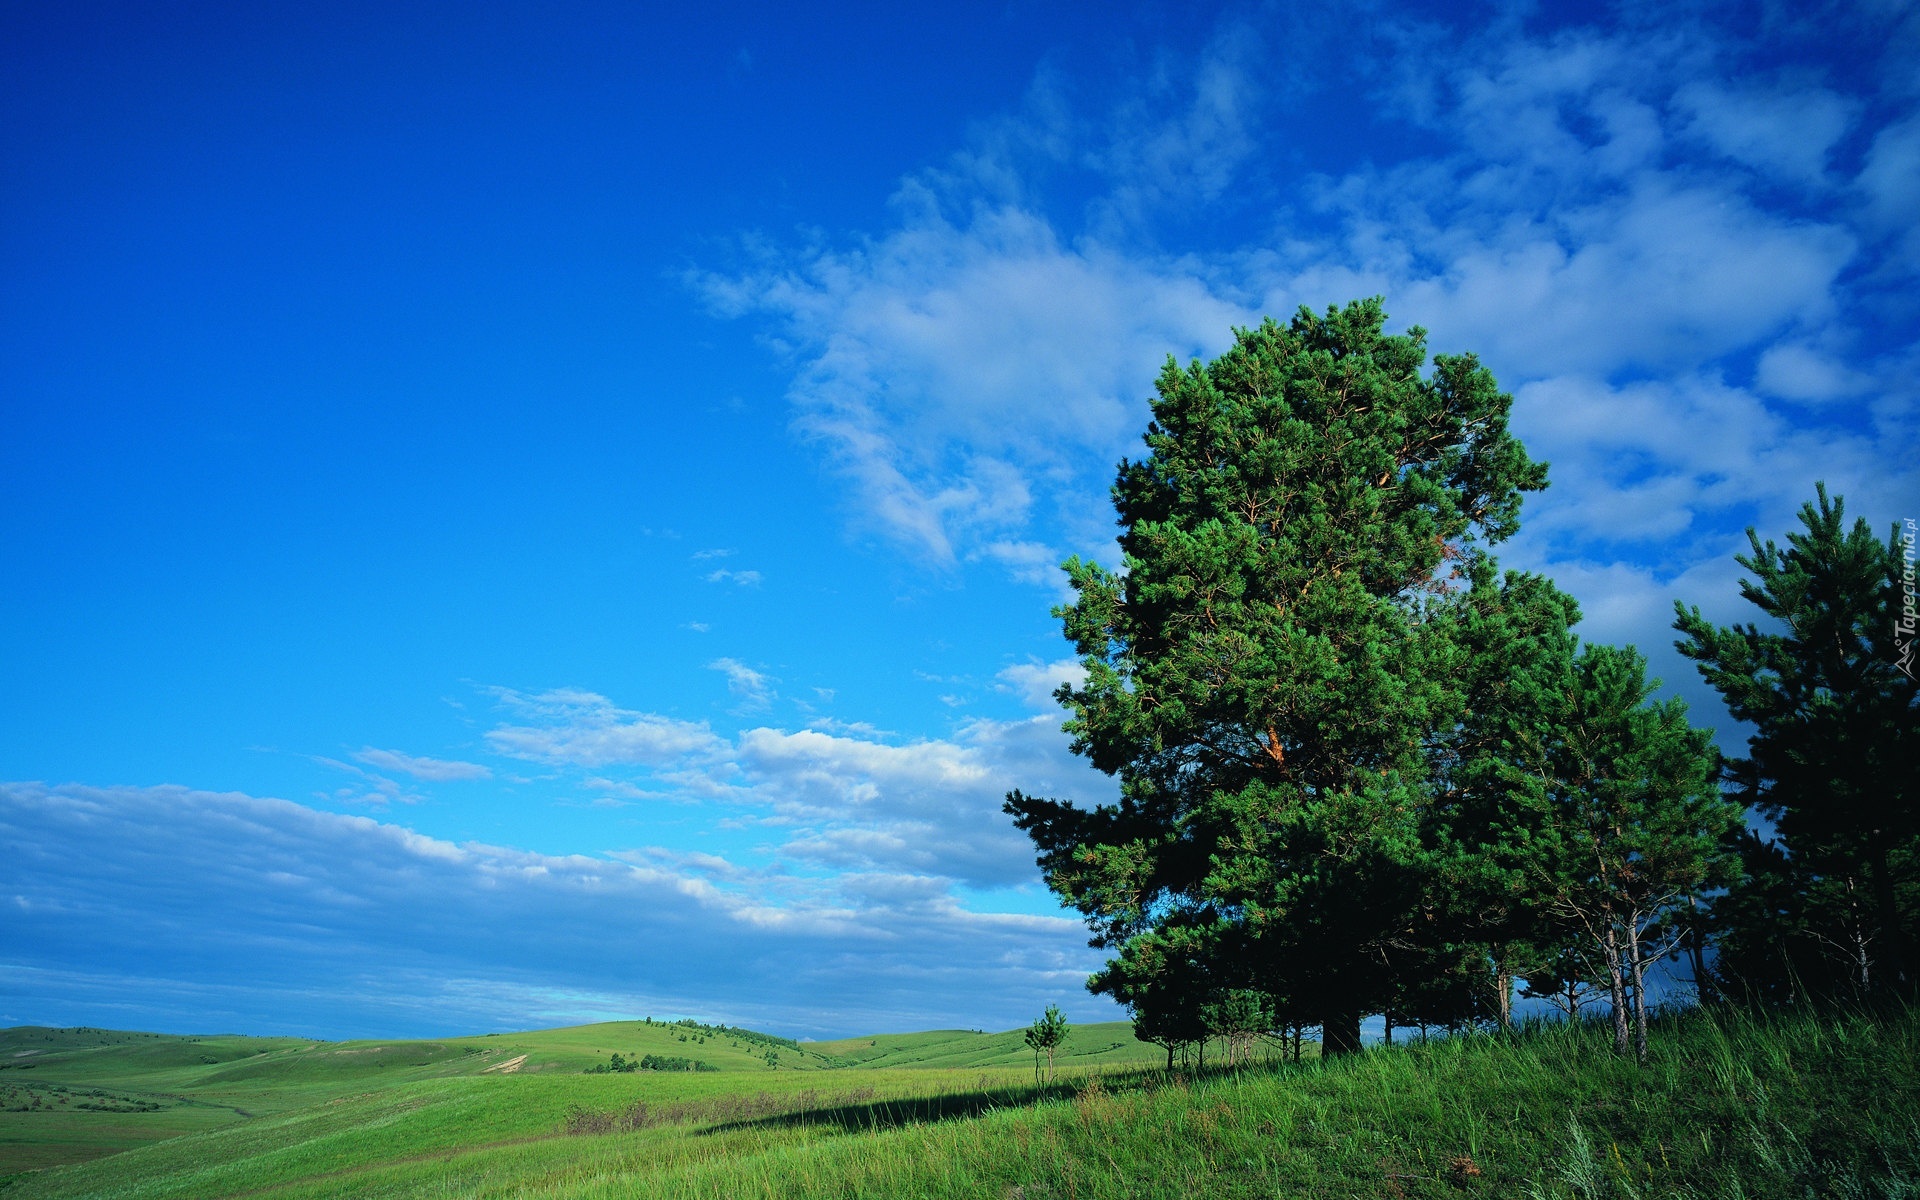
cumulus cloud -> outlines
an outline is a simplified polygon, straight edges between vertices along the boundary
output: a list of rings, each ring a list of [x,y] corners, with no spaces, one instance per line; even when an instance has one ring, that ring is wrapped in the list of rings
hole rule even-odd
[[[1817,87],[1775,91],[1736,90],[1711,82],[1699,81],[1682,86],[1674,95],[1674,106],[1688,117],[1687,129],[1730,158],[1797,183],[1816,184],[1825,180],[1828,156],[1852,122],[1861,105],[1826,89]]]
[[[1854,183],[1866,201],[1870,218],[1882,228],[1912,227],[1914,211],[1920,208],[1920,115],[1914,115],[1876,132],[1864,165]]]
[[[1114,785],[1068,754],[1055,716],[1009,722],[977,720],[964,724],[953,738],[893,743],[869,736],[760,728],[744,732],[739,739],[739,762],[748,779],[747,793],[790,831],[780,853],[824,868],[923,876],[981,889],[1027,884],[1035,878],[1031,846],[1000,811],[1007,792],[1013,788],[1072,797],[1089,804],[1113,799]]]
[[[951,737],[900,741],[869,725],[821,721],[807,729],[749,728],[731,737],[660,715],[627,711],[592,693],[562,690],[529,697],[508,693],[532,722],[497,727],[487,737],[502,752],[582,771],[577,784],[613,802],[666,797],[716,806],[724,821],[752,820],[778,839],[763,848],[773,859],[818,869],[916,875],[940,887],[1002,888],[1035,882],[1031,848],[1000,811],[1006,793],[1015,787],[1098,803],[1113,798],[1114,784],[1071,755],[1057,714],[1007,722],[981,719],[964,722]],[[1076,676],[1077,663],[1015,665],[1001,676],[1008,688],[1032,697],[1047,683]],[[731,659],[711,665],[743,680],[746,695],[768,685],[765,677]],[[631,778],[621,778],[601,771],[611,764],[641,769]]]
[[[1872,385],[1872,379],[1863,372],[1851,368],[1842,361],[1803,342],[1783,342],[1770,347],[1760,356],[1755,369],[1755,384],[1763,392],[1789,400],[1818,403],[1858,395]]]
[[[1090,963],[1078,924],[1061,918],[968,914],[938,887],[877,872],[850,881],[842,892],[769,904],[736,886],[723,864],[548,854],[426,837],[402,827],[271,799],[170,788],[98,788],[0,784],[0,831],[11,851],[0,863],[0,890],[14,899],[0,965],[0,990],[11,1010],[107,1022],[138,988],[145,1020],[192,1031],[214,1026],[334,1036],[449,1034],[519,1024],[684,1013],[804,1034],[832,1035],[940,1023],[1009,1027],[1077,981]]]
[[[1067,658],[1045,663],[1035,660],[1008,666],[998,673],[1001,690],[1015,694],[1029,707],[1049,712],[1060,711],[1053,694],[1064,684],[1080,685],[1086,678],[1086,669],[1077,659]]]
[[[1476,350],[1515,395],[1515,428],[1553,472],[1507,562],[1548,572],[1582,600],[1588,639],[1636,643],[1709,720],[1716,704],[1670,647],[1671,599],[1699,600],[1717,621],[1743,618],[1736,585],[1745,525],[1779,537],[1819,478],[1877,523],[1919,508],[1920,341],[1899,298],[1920,263],[1920,120],[1899,88],[1877,98],[1749,69],[1748,47],[1675,18],[1630,30],[1581,26],[1538,35],[1519,21],[1457,37],[1383,17],[1367,35],[1396,53],[1339,67],[1346,111],[1379,112],[1375,153],[1326,157],[1276,105],[1308,67],[1253,24],[1224,26],[1192,62],[1160,58],[1135,91],[1075,113],[1072,87],[1037,84],[1025,107],[898,186],[885,227],[793,242],[749,241],[744,262],[691,280],[713,311],[762,322],[789,361],[791,426],[843,479],[853,520],[956,572],[972,565],[1056,590],[1066,552],[1112,556],[1110,472],[1138,443],[1153,378],[1166,358],[1217,353],[1232,325],[1379,292],[1398,322],[1425,324],[1437,350]],[[1068,753],[1051,693],[1078,664],[1029,660],[1003,668],[996,685],[1036,711],[1026,720],[962,722],[941,737],[899,737],[857,721],[727,731],[575,689],[493,692],[505,713],[484,739],[493,754],[546,766],[562,788],[616,802],[698,801],[699,834],[737,834],[731,846],[648,845],[571,858],[426,838],[397,826],[272,800],[171,789],[0,788],[0,887],[16,898],[1,986],[66,997],[91,1014],[135,981],[187,1014],[222,1014],[249,1028],[418,1029],[667,1010],[830,1033],[901,1025],[1017,1023],[1048,996],[1076,989],[1091,960],[1070,920],[968,913],[957,894],[1033,884],[1031,849],[999,811],[1009,787],[1099,803],[1113,786]],[[411,799],[388,773],[437,781],[488,768],[366,747],[343,803]],[[743,712],[771,704],[774,680],[737,659],[714,659]],[[707,583],[752,588],[763,580],[716,548],[691,555]]]

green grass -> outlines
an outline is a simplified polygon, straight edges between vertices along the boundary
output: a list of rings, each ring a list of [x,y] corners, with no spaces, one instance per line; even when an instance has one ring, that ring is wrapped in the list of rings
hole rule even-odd
[[[913,1065],[918,1044],[939,1049],[926,1064],[946,1067],[1025,1064],[1029,1055],[1016,1032],[883,1035],[822,1048],[743,1030],[630,1020],[520,1033],[438,1040],[329,1042],[230,1035],[185,1037],[93,1029],[15,1028],[0,1030],[0,1177],[119,1153],[140,1145],[412,1083],[444,1079],[563,1076],[576,1085],[586,1068],[607,1063],[615,1051],[632,1060],[650,1054],[701,1061],[725,1073],[760,1077],[837,1070],[885,1059],[884,1066]],[[1160,1052],[1133,1039],[1128,1026],[1092,1025],[1069,1046],[1062,1064],[1145,1062]],[[843,1056],[835,1047],[857,1045],[863,1052]],[[723,1087],[762,1086],[734,1080]]]
[[[1662,1023],[1647,1067],[1614,1057],[1605,1030],[1543,1026],[1514,1039],[1474,1037],[1376,1050],[1346,1059],[1193,1077],[1098,1061],[1067,1068],[1057,1086],[1036,1089],[1026,1066],[871,1066],[1003,1054],[1005,1034],[920,1033],[807,1047],[820,1063],[865,1054],[866,1067],[690,1074],[454,1073],[461,1059],[426,1055],[415,1066],[358,1068],[357,1081],[322,1099],[89,1162],[13,1177],[5,1200],[47,1197],[545,1197],[1017,1197],[1021,1200],[1139,1197],[1320,1197],[1763,1198],[1920,1196],[1920,1017],[1910,1010],[1883,1016],[1687,1016]],[[605,1038],[589,1028],[485,1040],[547,1045],[580,1058]],[[341,1060],[313,1059],[316,1043],[273,1050],[317,1075]],[[1088,1058],[1113,1051],[1091,1037]]]
[[[802,1043],[809,1049],[846,1064],[869,1067],[921,1067],[958,1068],[1031,1066],[1034,1053],[1024,1045],[1020,1029],[998,1033],[947,1030],[916,1033],[872,1036],[824,1043]],[[1077,1025],[1055,1066],[1082,1067],[1092,1065],[1151,1065],[1164,1060],[1164,1050],[1137,1041],[1128,1022]]]

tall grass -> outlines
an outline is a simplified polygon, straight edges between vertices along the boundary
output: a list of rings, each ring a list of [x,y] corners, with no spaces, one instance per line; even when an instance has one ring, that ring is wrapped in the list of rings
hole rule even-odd
[[[1192,1078],[1156,1073],[1090,1079],[1072,1097],[993,1109],[966,1120],[892,1123],[878,1111],[863,1136],[816,1139],[698,1161],[641,1179],[619,1175],[562,1181],[519,1194],[556,1197],[971,1197],[1428,1196],[1467,1195],[1600,1198],[1920,1197],[1920,1021],[1906,1010],[1885,1017],[1695,1013],[1664,1020],[1645,1068],[1613,1055],[1606,1030],[1542,1024],[1513,1035],[1436,1040],[1333,1061]]]
[[[1920,1015],[1909,1009],[1876,1015],[1691,1013],[1661,1020],[1645,1067],[1613,1055],[1607,1030],[1563,1025],[1381,1048],[1344,1059],[1195,1074],[1140,1070],[1088,1072],[1039,1089],[1010,1072],[882,1070],[837,1076],[735,1076],[629,1084],[603,1076],[427,1081],[32,1177],[5,1196],[214,1197],[218,1195],[585,1198],[964,1197],[1028,1200],[1167,1197],[1532,1197],[1538,1200],[1715,1200],[1920,1198]]]

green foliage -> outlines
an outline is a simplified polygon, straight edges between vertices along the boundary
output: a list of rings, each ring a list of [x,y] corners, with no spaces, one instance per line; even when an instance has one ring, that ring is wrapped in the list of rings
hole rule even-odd
[[[1388,1015],[1400,1023],[1460,1027],[1485,1019],[1508,1025],[1511,979],[1540,973],[1565,958],[1577,937],[1540,902],[1541,858],[1551,843],[1553,782],[1546,749],[1562,738],[1575,683],[1577,604],[1542,577],[1508,571],[1498,582],[1476,583],[1449,612],[1462,651],[1459,680],[1464,699],[1457,724],[1435,739],[1423,838],[1431,850],[1433,871],[1421,920],[1398,957],[1401,977]]]
[[[1725,883],[1731,864],[1724,847],[1740,825],[1739,810],[1716,787],[1718,760],[1709,732],[1691,726],[1682,700],[1651,701],[1657,683],[1646,678],[1644,661],[1636,650],[1590,645],[1578,656],[1555,740],[1543,749],[1551,786],[1546,851],[1538,857],[1540,895],[1548,908],[1583,930],[1599,951],[1608,975],[1617,1050],[1627,1050],[1629,1009],[1633,1016],[1637,1054],[1646,1057],[1645,969],[1674,947],[1676,908],[1689,896]]]
[[[634,1058],[626,1058],[618,1052],[614,1052],[608,1063],[587,1067],[585,1074],[612,1074],[633,1073],[639,1071],[716,1071],[721,1069],[703,1061],[679,1056],[647,1054]]]
[[[1044,1053],[1046,1059],[1048,1080],[1052,1078],[1056,1051],[1065,1041],[1071,1029],[1058,1006],[1050,1004],[1042,1015],[1024,1032],[1023,1041],[1035,1053],[1036,1073],[1038,1077],[1040,1055]]]
[[[1752,809],[1772,822],[1782,846],[1755,835],[1739,839],[1745,878],[1715,909],[1723,929],[1720,963],[1734,989],[1780,999],[1833,978],[1849,991],[1908,990],[1916,985],[1912,932],[1920,923],[1920,817],[1914,785],[1920,756],[1920,687],[1899,665],[1901,542],[1897,529],[1883,544],[1861,519],[1847,527],[1841,498],[1829,500],[1823,483],[1799,514],[1801,529],[1789,534],[1785,548],[1748,530],[1751,552],[1736,559],[1752,577],[1741,580],[1741,595],[1761,612],[1766,624],[1714,625],[1695,607],[1676,605],[1680,652],[1693,659],[1736,717],[1754,726],[1746,757],[1729,761],[1726,775]]]
[[[1429,376],[1423,331],[1389,337],[1378,301],[1236,332],[1235,346],[1211,364],[1168,365],[1159,379],[1144,461],[1122,463],[1114,489],[1125,571],[1073,559],[1065,565],[1078,600],[1056,611],[1088,672],[1083,685],[1061,689],[1075,750],[1121,781],[1121,802],[1092,810],[1013,792],[1006,809],[1035,842],[1048,884],[1087,918],[1096,944],[1120,951],[1090,986],[1120,996],[1167,988],[1134,972],[1177,961],[1233,964],[1217,985],[1266,992],[1276,1019],[1322,1024],[1331,1049],[1357,1047],[1359,1015],[1390,1003],[1395,949],[1408,940],[1433,863],[1421,836],[1435,740],[1460,720],[1464,655],[1455,591],[1494,584],[1484,549],[1516,529],[1521,492],[1544,487],[1545,472],[1507,431],[1508,398],[1472,356],[1436,356]]]

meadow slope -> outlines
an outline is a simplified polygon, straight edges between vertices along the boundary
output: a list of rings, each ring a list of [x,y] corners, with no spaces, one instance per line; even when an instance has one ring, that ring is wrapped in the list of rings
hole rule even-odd
[[[329,1098],[77,1165],[12,1178],[6,1199],[381,1196],[596,1198],[741,1196],[1083,1198],[1536,1196],[1546,1198],[1910,1197],[1920,1193],[1920,1017],[1909,1009],[1883,1016],[1693,1014],[1662,1021],[1647,1067],[1614,1057],[1603,1028],[1540,1027],[1513,1038],[1478,1036],[1383,1048],[1336,1062],[1274,1065],[1198,1077],[1121,1064],[1072,1066],[1055,1085],[1035,1087],[1030,1070],[997,1066],[849,1068],[634,1075],[458,1074],[364,1082]],[[939,1034],[867,1039],[870,1052],[941,1054]]]
[[[609,1064],[615,1052],[628,1061],[652,1056],[693,1061],[720,1073],[758,1078],[868,1066],[1023,1066],[1031,1059],[1018,1034],[963,1031],[875,1036],[824,1045],[800,1043],[743,1029],[650,1021],[610,1022],[529,1032],[429,1040],[331,1042],[227,1035],[187,1037],[85,1028],[18,1027],[0,1030],[0,1178],[23,1171],[73,1164],[154,1142],[410,1084],[471,1078],[561,1076],[583,1087],[582,1072]],[[1137,1042],[1126,1024],[1081,1026],[1062,1059],[1063,1064],[1140,1064],[1158,1059],[1159,1049]],[[675,1077],[669,1073],[643,1072],[643,1088]],[[725,1088],[750,1086],[734,1079]]]

